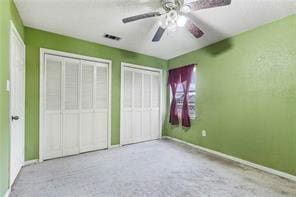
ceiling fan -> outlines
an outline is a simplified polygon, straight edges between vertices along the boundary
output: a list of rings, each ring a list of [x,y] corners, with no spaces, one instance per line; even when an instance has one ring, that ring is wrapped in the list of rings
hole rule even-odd
[[[203,9],[211,8],[215,7],[224,6],[231,4],[231,0],[198,0],[188,3],[184,3],[184,0],[160,0],[161,6],[165,11],[164,13],[156,12],[151,12],[134,16],[129,17],[122,19],[123,23],[127,23],[143,19],[165,15],[164,20],[161,20],[158,29],[153,37],[152,42],[158,42],[161,38],[166,30],[170,33],[176,31],[177,26],[181,27],[185,27],[194,37],[199,38],[205,33],[197,27],[192,20],[185,16],[187,13]]]

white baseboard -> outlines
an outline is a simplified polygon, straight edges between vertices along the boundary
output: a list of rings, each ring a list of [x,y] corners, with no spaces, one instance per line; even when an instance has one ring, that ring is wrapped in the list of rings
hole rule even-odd
[[[108,147],[108,149],[117,148],[121,146],[122,145],[118,144],[116,145],[112,145]]]
[[[36,160],[29,160],[24,162],[24,166],[26,166],[38,163],[38,159],[34,159]]]
[[[165,138],[168,139],[188,145],[196,148],[214,155],[228,159],[245,165],[261,170],[278,176],[294,181],[296,181],[296,176],[280,171],[270,168],[245,160],[232,156],[216,151],[203,147],[193,144],[189,143],[185,141],[181,140],[168,136],[164,136],[161,138]]]
[[[11,193],[11,189],[9,188],[6,192],[4,196],[5,197],[9,197],[10,193]]]

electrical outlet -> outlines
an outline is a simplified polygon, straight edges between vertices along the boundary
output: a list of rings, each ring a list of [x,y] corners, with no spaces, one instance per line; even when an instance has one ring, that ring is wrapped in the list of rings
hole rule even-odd
[[[204,138],[207,134],[206,130],[202,130],[202,135]]]

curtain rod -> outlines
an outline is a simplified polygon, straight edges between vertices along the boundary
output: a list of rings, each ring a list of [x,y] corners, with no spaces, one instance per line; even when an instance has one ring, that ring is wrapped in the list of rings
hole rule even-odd
[[[184,67],[190,66],[193,65],[197,66],[199,64],[195,63],[190,63],[192,64],[189,64],[175,68],[169,69],[169,71],[172,70],[178,69]]]

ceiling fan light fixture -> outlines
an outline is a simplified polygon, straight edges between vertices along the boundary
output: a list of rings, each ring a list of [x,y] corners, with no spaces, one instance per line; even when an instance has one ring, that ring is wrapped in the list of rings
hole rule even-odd
[[[177,21],[177,25],[180,27],[184,27],[187,21],[187,18],[185,16],[181,15],[179,15]]]
[[[177,28],[176,29],[176,24],[172,23],[167,27],[167,28],[169,32],[175,32]]]
[[[184,13],[189,13],[191,11],[191,7],[188,5],[184,5],[181,9],[180,11]]]
[[[188,2],[185,0],[159,0],[164,11],[166,12],[162,13],[158,11],[150,12],[129,17],[121,19],[123,23],[128,23],[149,18],[160,17],[158,24],[159,25],[157,30],[153,37],[152,42],[159,42],[162,36],[165,31],[169,34],[167,35],[172,35],[177,29],[177,27],[184,27],[197,39],[203,36],[204,32],[196,26],[193,20],[189,17],[187,17],[190,12],[205,9],[224,6],[230,5],[232,0],[191,0]],[[145,2],[150,0],[140,0],[138,1]]]

